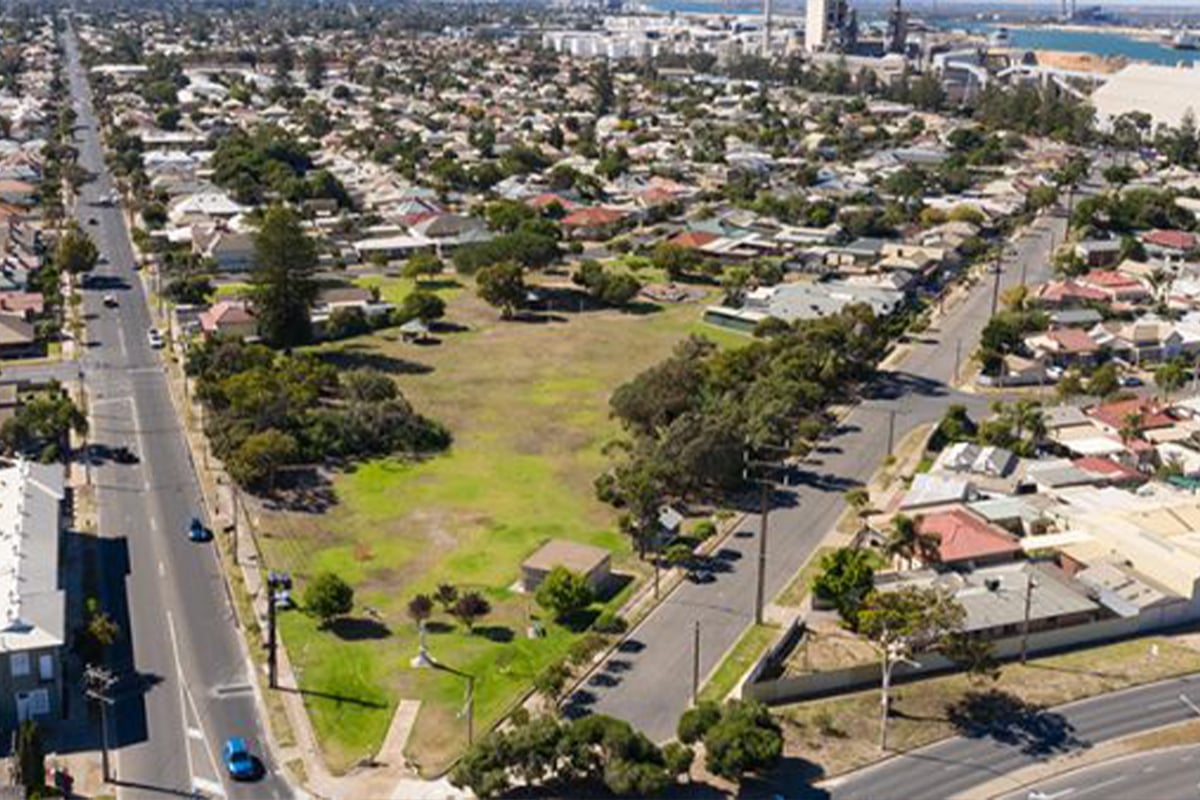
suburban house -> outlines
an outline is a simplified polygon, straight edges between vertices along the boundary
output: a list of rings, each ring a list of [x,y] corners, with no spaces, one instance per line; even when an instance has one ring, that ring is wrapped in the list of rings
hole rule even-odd
[[[34,326],[20,316],[9,314],[0,314],[0,359],[12,359],[36,357],[43,355],[43,344],[37,339]]]
[[[254,264],[254,235],[249,232],[232,231],[224,227],[211,227],[200,225],[194,225],[192,233],[192,249],[194,253],[215,263],[216,269],[222,272],[240,272],[250,270]]]
[[[1057,328],[1025,339],[1025,345],[1038,359],[1046,363],[1064,367],[1077,365],[1086,366],[1094,363],[1101,350],[1101,346],[1084,331],[1078,328]]]
[[[62,509],[65,496],[63,468],[59,465],[34,463],[23,460],[0,466],[0,728],[10,732],[22,720],[57,717],[61,712],[64,690],[62,671],[63,648],[66,640],[66,613],[65,592],[61,584],[59,551],[62,532]]]
[[[230,337],[252,338],[257,336],[258,331],[257,322],[247,302],[240,300],[221,300],[199,315],[198,319],[200,327],[205,336],[213,336],[218,335]]]
[[[579,209],[570,213],[561,220],[561,225],[564,231],[570,238],[595,241],[609,239],[619,231],[627,218],[626,212],[616,209],[597,207]]]
[[[937,539],[938,563],[949,568],[959,566],[973,568],[1010,561],[1018,557],[1022,549],[1018,537],[1006,530],[990,523],[964,508],[959,507],[924,515],[918,518],[916,524],[919,534]]]
[[[1085,240],[1077,243],[1074,249],[1075,254],[1087,267],[1109,267],[1118,263],[1121,255],[1122,243],[1118,240]]]
[[[1197,250],[1198,241],[1196,235],[1187,231],[1155,229],[1141,234],[1139,238],[1148,255],[1171,259],[1178,260]]]

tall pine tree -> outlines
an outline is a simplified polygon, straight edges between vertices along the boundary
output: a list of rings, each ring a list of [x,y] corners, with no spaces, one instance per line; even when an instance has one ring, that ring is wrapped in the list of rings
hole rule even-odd
[[[290,347],[307,343],[312,337],[311,308],[317,297],[319,288],[313,276],[316,268],[317,256],[314,244],[302,229],[298,215],[287,207],[275,206],[266,211],[259,231],[255,239],[255,267],[252,277],[252,297],[260,335],[266,343],[276,347]]]

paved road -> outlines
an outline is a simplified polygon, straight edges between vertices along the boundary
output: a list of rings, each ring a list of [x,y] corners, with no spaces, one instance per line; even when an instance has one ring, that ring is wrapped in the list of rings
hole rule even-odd
[[[1193,675],[1073,703],[1053,710],[1027,715],[995,734],[982,734],[974,738],[956,738],[896,758],[833,785],[821,796],[839,800],[880,800],[918,798],[934,800],[955,796],[1022,768],[1076,750],[1116,738],[1195,718],[1197,712],[1179,697],[1183,696],[1194,702],[1200,701],[1200,675]],[[1127,785],[1119,797],[1169,800],[1167,795],[1142,790],[1141,779]],[[1193,770],[1192,798],[1197,796],[1195,781],[1200,780]]]
[[[1133,798],[1152,798],[1156,800],[1194,800],[1200,793],[1200,744],[1145,753],[1119,759],[1096,766],[1078,770],[1058,778],[1045,781],[1007,795],[1001,800],[1097,800],[1129,800]]]
[[[284,798],[291,792],[267,757],[243,644],[237,632],[213,545],[191,543],[184,534],[190,517],[202,513],[198,484],[171,401],[159,353],[149,347],[146,333],[151,324],[145,293],[133,268],[134,254],[120,209],[95,206],[93,201],[112,190],[113,182],[104,164],[86,80],[80,66],[73,32],[66,34],[71,95],[79,116],[76,137],[82,167],[98,177],[82,189],[78,214],[105,259],[83,296],[90,343],[81,361],[90,404],[93,443],[127,446],[140,457],[139,465],[99,464],[93,471],[107,568],[125,568],[124,586],[109,591],[133,643],[119,665],[123,676],[112,727],[119,749],[115,764],[122,798],[155,797],[167,793],[190,794],[196,790],[233,797]],[[222,742],[229,736],[242,735],[265,760],[265,779],[251,786],[225,782],[217,763]],[[101,298],[106,293],[117,295],[119,308],[105,308]]]
[[[895,413],[894,438],[897,442],[917,425],[939,419],[951,402],[961,402],[978,411],[986,410],[986,399],[950,390],[946,384],[953,379],[957,350],[964,366],[990,314],[994,282],[990,275],[934,329],[927,331],[893,373],[885,376],[874,398],[864,401],[848,415],[839,433],[805,465],[798,488],[778,492],[769,519],[766,583],[768,599],[786,587],[837,520],[843,508],[843,492],[868,480],[887,454],[889,418]],[[673,736],[678,718],[691,698],[693,624],[701,625],[701,673],[708,674],[752,622],[756,588],[759,516],[751,513],[720,554],[726,567],[711,584],[684,583],[632,632],[620,650],[568,701],[567,713],[598,712],[625,719],[659,742]],[[1059,218],[1042,218],[1030,234],[1019,238],[1001,276],[1001,291],[1020,282],[1023,270],[1030,284],[1049,278],[1050,229],[1061,243],[1066,222]]]

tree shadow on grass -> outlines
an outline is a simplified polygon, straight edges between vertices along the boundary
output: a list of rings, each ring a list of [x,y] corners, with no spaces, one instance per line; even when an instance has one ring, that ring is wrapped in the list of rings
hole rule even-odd
[[[1076,736],[1074,726],[1061,714],[1027,702],[1008,692],[996,689],[984,691],[971,691],[947,708],[947,720],[964,736],[970,738],[990,738],[1002,744],[1018,748],[1027,755],[1042,756],[1067,752],[1086,745]]]
[[[329,692],[285,686],[279,686],[277,690],[301,695],[307,698],[317,698],[331,701],[336,703],[374,709],[387,709],[386,703]]]
[[[456,628],[453,625],[443,621],[431,620],[427,620],[425,624],[426,632],[430,634],[440,634],[452,632]]]
[[[380,640],[391,636],[391,632],[387,625],[375,619],[342,617],[332,621],[328,626],[328,630],[344,641]]]
[[[341,371],[360,369],[374,369],[390,375],[412,375],[427,374],[434,371],[433,367],[420,363],[383,354],[365,345],[355,344],[347,344],[336,350],[324,351],[318,354],[321,359]]]
[[[506,626],[496,625],[491,625],[487,626],[475,626],[472,632],[473,634],[497,643],[506,643],[511,642],[514,638],[514,633],[512,629]]]

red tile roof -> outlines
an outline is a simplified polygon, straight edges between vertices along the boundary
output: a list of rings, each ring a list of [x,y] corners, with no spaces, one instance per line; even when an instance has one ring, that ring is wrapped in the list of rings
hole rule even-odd
[[[690,249],[700,249],[722,237],[717,234],[706,231],[686,231],[678,234],[670,239],[668,243]]]
[[[1055,281],[1042,286],[1037,293],[1038,299],[1048,303],[1061,303],[1071,299],[1085,300],[1104,301],[1108,299],[1108,295],[1103,291],[1097,288],[1081,285],[1073,281]]]
[[[1138,280],[1115,270],[1109,270],[1093,269],[1080,278],[1082,284],[1111,289],[1145,289],[1144,284]]]
[[[247,304],[242,301],[226,300],[228,301],[220,301],[199,315],[199,323],[204,331],[210,333],[218,332],[222,325],[233,325],[247,323],[253,321],[254,317]]]
[[[1076,459],[1072,461],[1072,465],[1087,472],[1103,475],[1108,478],[1119,481],[1147,480],[1147,476],[1134,469],[1107,458],[1089,456]]]
[[[1097,342],[1090,337],[1085,331],[1073,328],[1062,328],[1047,332],[1047,337],[1058,343],[1063,352],[1085,354],[1097,352],[1100,348]]]
[[[1112,428],[1118,430],[1124,426],[1127,418],[1132,414],[1141,414],[1140,430],[1146,430],[1169,427],[1175,424],[1175,420],[1163,411],[1159,405],[1143,398],[1135,398],[1127,400],[1112,402],[1088,408],[1085,413]]]
[[[1141,234],[1141,242],[1161,247],[1185,251],[1195,249],[1197,245],[1197,239],[1194,234],[1185,231],[1157,229]]]
[[[578,207],[578,204],[566,198],[551,192],[546,192],[527,199],[525,202],[530,208],[541,209],[547,208],[557,203],[565,210],[569,211]]]
[[[1017,537],[962,508],[925,515],[919,519],[917,526],[920,533],[935,536],[939,539],[939,556],[943,563],[961,562],[985,557],[1018,553],[1022,549]]]
[[[563,219],[561,224],[566,227],[581,227],[585,228],[606,226],[623,220],[626,216],[625,212],[613,209],[597,207],[579,209],[569,214]]]

